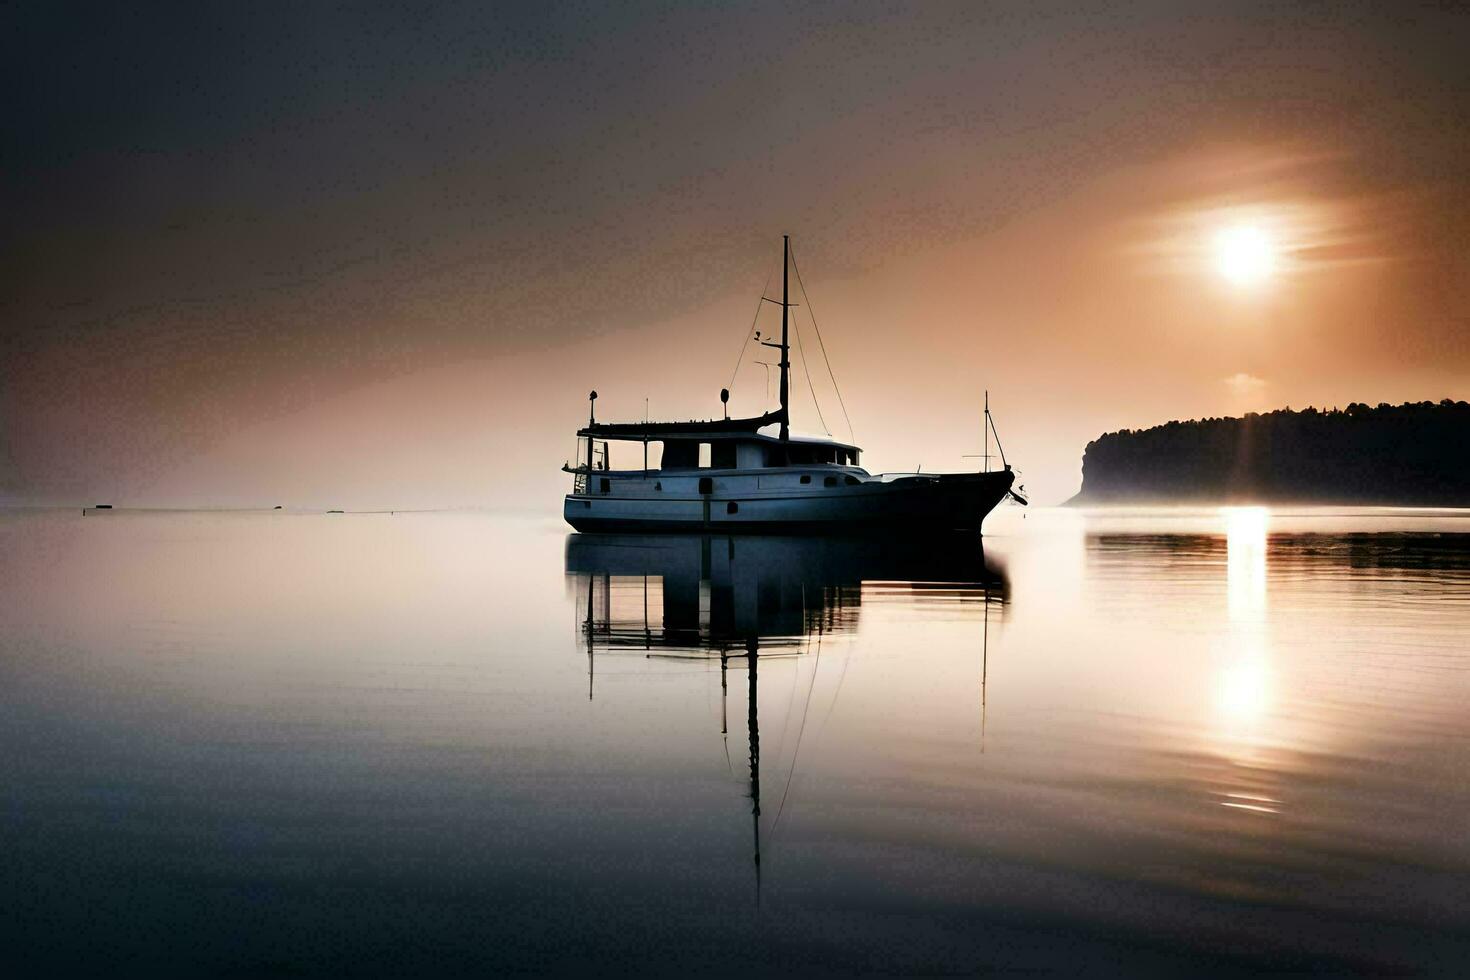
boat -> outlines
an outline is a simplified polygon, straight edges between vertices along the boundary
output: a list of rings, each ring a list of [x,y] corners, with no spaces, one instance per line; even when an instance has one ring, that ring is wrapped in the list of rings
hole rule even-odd
[[[590,392],[588,423],[578,430],[578,459],[562,466],[575,480],[564,500],[564,518],[575,530],[592,532],[845,533],[873,531],[980,531],[984,517],[1006,498],[1027,503],[1014,486],[1016,475],[1002,453],[1003,468],[990,471],[988,453],[981,472],[871,474],[861,467],[861,448],[831,438],[793,435],[790,430],[790,274],[792,263],[789,235],[783,237],[780,343],[754,335],[756,343],[779,351],[779,408],[754,417],[728,418],[729,389],[720,391],[727,417],[703,421],[599,422],[596,418],[597,391]],[[609,443],[642,443],[645,466],[635,469],[610,469]],[[648,468],[648,446],[661,443],[659,466]],[[986,401],[984,420],[987,443],[995,428]]]

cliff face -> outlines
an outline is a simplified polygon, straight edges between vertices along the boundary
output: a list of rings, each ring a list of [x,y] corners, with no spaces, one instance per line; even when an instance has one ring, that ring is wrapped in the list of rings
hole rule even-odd
[[[1144,430],[1124,430],[1103,435],[1085,448],[1082,486],[1075,503],[1244,501],[1350,503],[1396,505],[1470,506],[1470,403],[1446,401],[1371,406],[1355,403],[1341,411],[1281,410],[1259,415],[1169,423]]]

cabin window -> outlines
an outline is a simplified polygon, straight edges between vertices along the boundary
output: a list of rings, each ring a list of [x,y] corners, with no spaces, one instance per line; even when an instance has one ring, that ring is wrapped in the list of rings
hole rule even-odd
[[[610,447],[607,441],[590,440],[579,436],[577,443],[577,460],[579,464],[586,464],[592,470],[610,470],[609,459]]]
[[[712,478],[708,477],[701,477],[698,482],[698,492],[703,495],[712,494]]]
[[[733,469],[737,467],[737,446],[734,440],[725,440],[712,444],[711,460],[712,468],[723,469]]]
[[[824,477],[823,483],[824,487],[835,487],[837,484],[837,479],[833,476]]]
[[[736,514],[738,511],[738,503],[734,501],[729,501],[727,504],[727,514]]]
[[[711,443],[698,443],[698,453],[697,464],[699,468],[711,468]]]
[[[600,478],[600,492],[607,495],[610,491],[610,480],[607,478]]]
[[[767,465],[767,453],[765,447],[755,443],[745,442],[736,442],[736,465],[740,468],[759,468]]]
[[[665,442],[663,449],[661,464],[662,468],[675,469],[691,469],[697,467],[699,460],[698,444],[688,440],[674,440]]]
[[[801,474],[799,482],[802,484],[811,484],[811,474]]]
[[[844,477],[845,485],[853,486],[858,485],[861,481],[850,475]]]
[[[627,471],[658,468],[660,443],[626,440],[606,442],[598,440],[596,446],[599,454],[595,458],[594,470]]]

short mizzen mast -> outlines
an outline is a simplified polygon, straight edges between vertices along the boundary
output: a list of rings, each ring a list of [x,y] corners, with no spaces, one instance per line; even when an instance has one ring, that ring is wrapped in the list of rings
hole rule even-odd
[[[990,440],[993,427],[993,422],[988,405],[988,388],[984,393],[984,398],[982,416],[982,430],[984,441],[984,450],[982,454],[978,454],[978,458],[982,458],[982,473],[990,473],[989,462],[992,457],[989,451]],[[965,454],[964,458],[976,458],[977,454]],[[997,433],[996,442],[999,449],[999,441]]]
[[[985,442],[983,459],[984,467],[984,472],[989,473],[989,458],[990,414],[988,406],[988,388],[984,394],[984,410],[982,424],[984,430]]]

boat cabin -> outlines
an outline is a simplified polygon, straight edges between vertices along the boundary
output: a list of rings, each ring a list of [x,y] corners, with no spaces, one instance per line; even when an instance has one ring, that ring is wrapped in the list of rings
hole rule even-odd
[[[827,438],[790,436],[786,440],[756,431],[766,422],[764,418],[681,423],[592,423],[578,431],[577,464],[565,468],[577,476],[574,494],[616,494],[615,484],[631,481],[640,484],[663,477],[788,475],[797,486],[829,487],[857,483],[869,475],[859,468],[861,448]],[[643,465],[612,465],[610,447],[613,442],[641,444]],[[797,469],[810,469],[809,473],[793,473]]]
[[[737,470],[825,464],[843,466],[858,466],[860,448],[828,439],[793,437],[785,444],[770,436],[740,437],[694,437],[621,440],[656,448],[654,455],[660,463],[649,471],[679,471],[704,469]],[[589,439],[594,470],[609,469],[609,440],[580,435],[578,455],[581,460],[588,459]]]
[[[667,438],[647,441],[659,446],[659,470],[730,469],[753,469],[814,464],[857,465],[860,450],[856,447],[821,439],[792,438],[785,444],[767,435],[751,438]],[[603,459],[607,455],[604,442]]]

